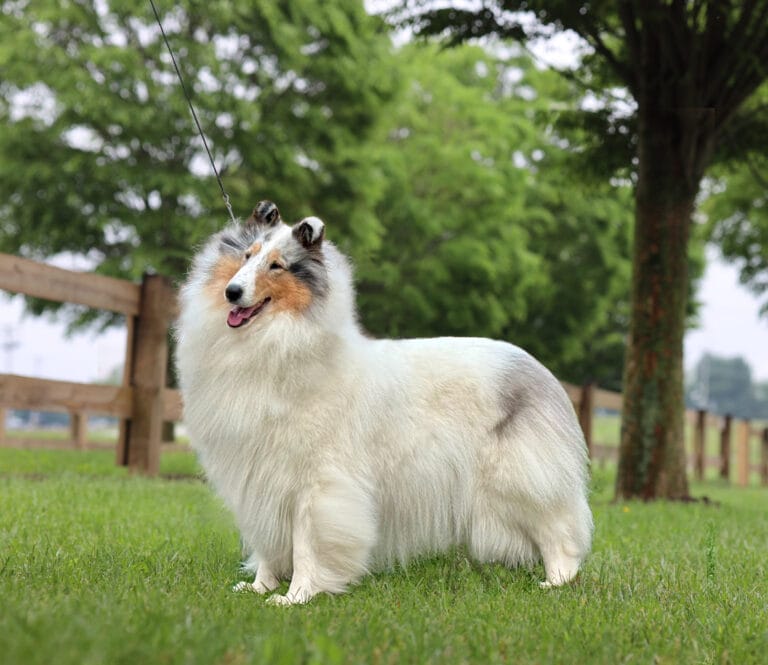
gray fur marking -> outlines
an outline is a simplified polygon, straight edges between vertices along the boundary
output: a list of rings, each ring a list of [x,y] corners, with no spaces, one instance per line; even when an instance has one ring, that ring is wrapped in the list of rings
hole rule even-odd
[[[510,382],[500,392],[499,401],[503,416],[493,428],[494,434],[501,437],[514,425],[520,414],[532,405],[531,393],[527,388],[520,385],[515,385]]]
[[[247,223],[269,227],[273,227],[282,222],[278,207],[271,201],[265,200],[259,202],[254,209],[252,214]]]

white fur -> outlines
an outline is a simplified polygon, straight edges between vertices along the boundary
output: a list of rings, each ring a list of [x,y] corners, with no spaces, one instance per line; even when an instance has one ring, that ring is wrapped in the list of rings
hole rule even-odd
[[[246,565],[257,574],[253,585],[237,585],[261,593],[273,591],[281,578],[292,580],[286,596],[272,597],[277,604],[303,603],[319,592],[339,593],[368,572],[461,544],[479,561],[499,561],[510,566],[544,560],[547,587],[572,580],[590,547],[593,521],[587,501],[587,450],[570,402],[556,379],[526,352],[507,343],[476,338],[446,338],[393,341],[366,338],[356,322],[351,272],[345,259],[326,241],[322,249],[330,280],[329,295],[300,315],[265,311],[241,329],[226,327],[226,302],[214,302],[203,287],[215,253],[211,245],[198,257],[183,291],[178,333],[178,362],[187,426],[208,478],[234,514],[250,557]],[[522,399],[518,412],[507,406]]]
[[[324,222],[316,216],[311,216],[303,219],[300,223],[306,223],[311,227],[312,231],[312,236],[311,241],[313,242],[317,240],[323,232],[324,228]]]

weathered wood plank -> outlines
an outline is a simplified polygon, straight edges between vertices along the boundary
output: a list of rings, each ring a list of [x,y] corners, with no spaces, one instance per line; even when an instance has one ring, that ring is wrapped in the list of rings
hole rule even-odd
[[[127,428],[125,457],[130,470],[153,476],[158,473],[164,408],[165,385],[168,347],[167,332],[173,314],[172,306],[176,299],[173,288],[169,280],[158,275],[146,275],[143,280],[141,294],[141,310],[135,323],[132,365],[130,369],[133,394],[133,412]]]
[[[139,313],[140,287],[132,282],[89,273],[71,271],[11,255],[0,253],[0,288],[15,293],[21,293],[58,302],[68,302],[130,315],[135,315]]]
[[[561,382],[561,384],[565,390],[575,409],[577,409],[581,398],[581,387],[576,385],[564,382]]]
[[[599,408],[617,411],[621,411],[623,407],[623,398],[621,393],[614,392],[596,387],[594,390],[593,399],[594,408]]]
[[[131,384],[131,376],[133,364],[133,352],[136,320],[136,316],[126,316],[126,342],[125,357],[123,365],[122,385],[128,388]],[[128,445],[127,440],[130,427],[129,418],[122,418],[119,424],[117,445],[116,448],[116,464],[119,466],[127,466],[128,462],[127,455]]]
[[[0,403],[5,407],[60,412],[83,412],[128,417],[132,411],[132,392],[130,387],[79,383],[27,377],[15,375],[0,374]]]
[[[166,388],[163,394],[163,420],[175,422],[181,421],[183,416],[183,405],[180,391],[176,389]]]
[[[578,420],[582,430],[589,454],[591,457],[592,442],[592,429],[594,410],[594,400],[595,388],[594,384],[588,383],[582,387],[580,399],[577,411]]]
[[[730,474],[730,465],[731,433],[732,417],[726,413],[721,422],[722,424],[720,432],[720,455],[721,459],[720,472],[720,477],[728,481]]]
[[[748,486],[750,469],[749,458],[749,451],[750,425],[749,421],[743,420],[737,422],[736,454],[737,482],[739,486],[744,487]]]
[[[704,479],[705,463],[706,418],[706,410],[699,410],[696,415],[695,427],[693,436],[694,444],[694,470],[696,478],[700,481]]]
[[[70,413],[70,436],[76,448],[83,450],[86,448],[87,440],[87,415],[80,411]]]

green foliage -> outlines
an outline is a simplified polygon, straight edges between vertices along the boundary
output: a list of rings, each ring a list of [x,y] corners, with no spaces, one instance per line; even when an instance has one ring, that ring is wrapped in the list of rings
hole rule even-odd
[[[500,59],[476,47],[444,52],[429,46],[412,46],[392,53],[379,20],[367,16],[350,0],[325,8],[297,0],[276,7],[270,3],[183,4],[163,13],[163,19],[236,210],[242,213],[260,197],[276,199],[288,220],[310,212],[325,216],[330,235],[357,263],[362,323],[376,335],[406,336],[450,334],[507,338],[531,350],[563,377],[578,382],[589,376],[614,386],[620,378],[628,278],[629,188],[596,177],[585,186],[574,186],[567,151],[584,144],[588,132],[568,125],[566,109],[574,109],[581,93],[560,77],[534,68],[528,58],[516,53]],[[86,253],[98,272],[135,279],[147,269],[182,277],[194,246],[226,219],[217,189],[148,5],[111,5],[95,3],[4,5],[2,62],[9,67],[0,88],[0,195],[1,250],[39,257],[63,252]],[[10,55],[34,43],[34,57],[23,60]]]
[[[713,172],[712,193],[704,203],[703,210],[708,219],[707,228],[725,258],[736,263],[740,269],[740,281],[763,299],[761,312],[768,315],[768,112],[768,84],[764,84],[737,115],[722,147],[723,164]]]
[[[686,392],[686,403],[695,408],[702,408],[720,415],[729,415],[739,418],[768,418],[768,402],[762,395],[762,387],[753,383],[752,370],[748,363],[740,356],[729,358],[706,353],[699,359],[690,376]]]
[[[0,155],[0,249],[37,257],[63,252],[86,253],[101,273],[132,279],[150,269],[177,277],[184,275],[192,248],[226,220],[223,203],[147,1],[111,3],[91,1],[59,3],[50,1],[31,3],[3,2],[0,35]],[[322,209],[357,245],[369,242],[371,198],[376,192],[375,175],[360,148],[395,86],[384,66],[390,45],[381,21],[367,15],[357,0],[341,0],[329,8],[312,2],[189,2],[159,4],[164,23],[237,214],[246,216],[256,201],[267,196],[281,202],[288,220]]]
[[[239,537],[229,515],[201,481],[146,480],[112,472],[113,454],[0,450],[0,652],[6,664],[194,663],[593,663],[640,662],[757,664],[763,661],[768,644],[764,616],[768,595],[765,549],[768,536],[763,489],[732,490],[714,482],[696,487],[721,503],[717,505],[610,503],[611,473],[596,472],[592,501],[597,528],[593,551],[576,583],[566,588],[547,592],[537,588],[542,569],[508,571],[499,565],[473,565],[461,551],[422,560],[405,568],[370,576],[342,597],[320,596],[305,607],[269,607],[258,595],[234,595],[229,589],[239,578]]]
[[[424,335],[439,330],[446,334],[480,334],[499,337],[510,319],[524,319],[532,288],[541,278],[541,261],[529,250],[524,221],[526,174],[513,165],[513,154],[523,146],[535,144],[537,129],[524,115],[516,119],[498,98],[498,87],[505,68],[479,48],[440,52],[435,48],[413,47],[400,52],[406,89],[376,157],[387,186],[375,212],[387,232],[371,262],[360,267],[360,289],[364,322],[374,333],[398,336]]]
[[[479,335],[508,339],[532,351],[563,378],[579,382],[590,377],[612,387],[620,381],[626,320],[631,218],[631,191],[628,186],[595,180],[579,186],[568,148],[577,145],[585,133],[559,127],[560,109],[573,107],[578,93],[558,75],[536,69],[528,57],[519,54],[500,59],[475,46],[442,51],[430,45],[404,47],[398,55],[404,80],[403,92],[373,156],[386,184],[375,214],[387,231],[375,253],[357,259],[363,324],[375,334],[408,337],[434,334]]]
[[[452,46],[476,38],[530,42],[569,30],[582,38],[577,60],[559,72],[581,88],[586,103],[571,106],[557,118],[560,130],[581,132],[579,176],[603,182],[612,176],[637,180],[641,158],[649,156],[646,174],[664,174],[665,162],[652,142],[639,152],[639,116],[644,111],[646,129],[658,139],[672,126],[672,138],[682,142],[672,154],[687,164],[676,178],[654,177],[672,191],[687,179],[686,187],[695,194],[701,177],[712,164],[717,177],[726,182],[725,193],[705,209],[712,219],[712,236],[722,247],[724,256],[742,264],[742,280],[760,295],[768,290],[768,226],[764,193],[768,187],[768,120],[764,62],[768,57],[768,1],[744,4],[734,0],[720,1],[644,3],[578,2],[570,0],[526,0],[485,3],[478,9],[403,0],[389,16],[396,22],[413,26],[420,35],[437,36]],[[701,273],[702,249],[693,247],[692,277]]]

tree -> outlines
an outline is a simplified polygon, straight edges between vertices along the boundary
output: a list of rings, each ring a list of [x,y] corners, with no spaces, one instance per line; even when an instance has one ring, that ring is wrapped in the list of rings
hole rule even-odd
[[[768,381],[765,381],[754,384],[753,389],[755,404],[755,408],[754,417],[764,420],[768,420]]]
[[[740,418],[750,418],[755,416],[755,398],[751,367],[742,357],[728,358],[706,353],[699,360],[694,368],[688,390],[688,402],[698,408],[703,408],[721,415],[730,415]]]
[[[722,163],[713,171],[708,196],[702,208],[708,219],[708,230],[725,258],[740,265],[740,281],[758,296],[768,296],[768,84],[763,84],[756,94],[745,103],[743,116],[750,122],[735,123],[728,135],[728,140],[721,149]],[[768,314],[768,298],[761,306],[762,314]]]
[[[692,217],[701,180],[730,128],[751,124],[742,107],[765,79],[768,56],[768,0],[620,0],[616,3],[563,0],[531,0],[484,3],[480,9],[435,8],[433,2],[402,3],[414,7],[408,19],[421,34],[443,35],[455,42],[486,36],[527,40],[571,29],[588,45],[577,70],[566,73],[603,98],[617,87],[627,91],[635,105],[603,105],[597,114],[584,113],[590,126],[599,130],[614,145],[627,148],[619,156],[634,154],[635,218],[630,328],[625,367],[622,435],[616,493],[620,497],[683,499],[689,495],[683,440],[683,338],[688,298],[688,252]]]
[[[332,236],[359,266],[361,318],[373,333],[395,335],[469,334],[509,338],[532,350],[562,376],[578,382],[600,357],[603,377],[621,372],[617,340],[626,302],[628,220],[622,205],[628,187],[598,185],[588,198],[569,193],[561,176],[562,137],[553,130],[552,105],[574,97],[573,86],[548,72],[537,71],[520,53],[502,60],[477,49],[445,54],[428,47],[392,54],[381,20],[366,16],[359,3],[350,0],[323,7],[301,0],[284,3],[182,3],[171,10],[161,1],[162,18],[237,213],[244,213],[257,198],[275,198],[288,219],[313,212],[327,217]],[[18,4],[6,2],[2,6],[0,109],[0,228],[0,249],[39,258],[60,252],[87,253],[98,272],[136,280],[147,269],[177,277],[183,275],[195,244],[227,220],[217,187],[148,4],[88,2]],[[578,290],[562,274],[587,261]]]
[[[626,208],[630,188],[597,181],[576,194],[567,187],[567,155],[563,149],[564,136],[555,131],[556,109],[575,97],[573,86],[552,72],[536,70],[528,56],[520,52],[498,57],[476,46],[443,51],[435,46],[412,44],[396,54],[403,84],[389,122],[382,125],[382,138],[372,142],[370,154],[382,174],[384,189],[375,214],[386,232],[378,249],[357,259],[362,322],[372,333],[397,337],[445,334],[507,338],[531,351],[563,378],[580,382],[588,375],[608,383],[621,372],[627,298],[631,217]]]
[[[0,70],[0,249],[38,258],[62,252],[86,253],[98,273],[135,279],[148,269],[178,278],[186,271],[193,247],[226,221],[226,212],[148,2],[60,1],[45,0],[38,2],[0,2]],[[162,18],[235,209],[244,218],[258,199],[269,197],[279,201],[287,220],[322,210],[355,247],[372,242],[368,222],[377,183],[361,144],[376,124],[395,86],[384,66],[390,47],[384,22],[366,14],[357,0],[341,0],[326,8],[304,0],[276,4],[269,1],[187,2],[158,2]]]

